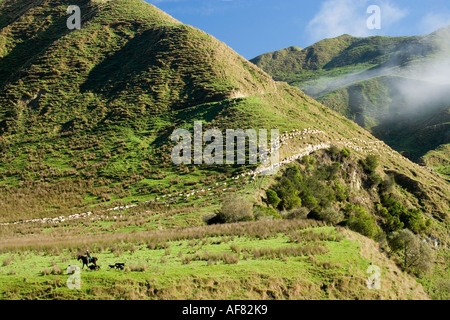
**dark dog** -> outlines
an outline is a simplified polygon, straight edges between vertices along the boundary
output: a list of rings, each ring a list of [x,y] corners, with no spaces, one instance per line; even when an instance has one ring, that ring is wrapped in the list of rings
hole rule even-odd
[[[125,265],[125,263],[116,263],[115,266],[116,270],[117,269],[123,270]]]
[[[89,269],[98,271],[100,268],[100,266],[96,265],[91,265],[90,264]]]
[[[114,265],[110,265],[108,266],[112,269],[118,269],[122,270],[124,269],[125,263],[115,263]]]

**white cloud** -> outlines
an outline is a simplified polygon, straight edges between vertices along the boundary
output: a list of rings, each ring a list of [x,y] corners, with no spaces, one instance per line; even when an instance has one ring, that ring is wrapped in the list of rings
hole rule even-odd
[[[315,16],[308,24],[307,29],[311,40],[315,42],[325,38],[330,38],[339,36],[343,34],[348,34],[361,37],[374,35],[374,30],[367,29],[367,19],[371,16],[366,12],[369,5],[378,5],[381,9],[381,30],[389,28],[393,24],[406,16],[407,10],[398,8],[391,4],[387,0],[383,1],[355,0],[327,0],[322,5],[319,12]]]

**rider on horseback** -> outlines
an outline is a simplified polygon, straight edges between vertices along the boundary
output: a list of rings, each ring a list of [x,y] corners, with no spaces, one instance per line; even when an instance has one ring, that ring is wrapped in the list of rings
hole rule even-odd
[[[86,255],[88,259],[88,263],[90,263],[92,260],[92,258],[88,250],[86,250]]]

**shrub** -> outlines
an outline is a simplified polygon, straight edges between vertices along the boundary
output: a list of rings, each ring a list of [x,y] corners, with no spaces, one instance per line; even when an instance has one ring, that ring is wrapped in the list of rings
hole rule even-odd
[[[230,250],[238,254],[239,255],[241,251],[240,247],[233,243],[233,244],[230,245]]]
[[[331,207],[330,207],[323,210],[319,213],[319,219],[335,225],[343,221],[344,219],[344,215],[342,212],[338,211]]]
[[[428,224],[426,220],[424,218],[424,213],[419,209],[411,209],[405,212],[404,212],[402,216],[401,217],[402,221],[404,221],[406,227],[413,231],[417,233],[425,231],[428,229]]]
[[[64,273],[64,270],[58,265],[54,265],[52,268],[51,272],[49,272],[53,275],[60,275]]]
[[[239,197],[230,197],[225,200],[220,210],[217,215],[212,218],[207,222],[208,224],[227,223],[239,222],[250,221],[254,220],[253,209],[253,204],[246,199]]]
[[[347,219],[347,224],[352,230],[371,238],[375,238],[379,232],[379,230],[373,217],[367,214],[363,208],[360,208],[355,215],[350,216],[348,220]]]
[[[404,228],[404,225],[400,220],[398,216],[394,216],[385,208],[380,204],[377,204],[377,211],[380,216],[384,218],[384,227],[387,232],[393,232],[398,231]]]
[[[331,145],[329,149],[330,150],[328,150],[332,157],[333,155],[334,157],[338,155],[340,152],[339,148],[335,145]]]
[[[422,232],[427,230],[429,225],[426,220],[423,213],[420,209],[412,209],[408,210],[398,201],[390,197],[382,197],[382,204],[387,210],[389,214],[386,219],[388,224],[388,227],[392,225],[391,219],[395,222],[398,220],[402,222],[405,227],[415,232]],[[398,223],[393,226],[396,228],[391,228],[392,232],[393,231],[401,229]]]
[[[9,256],[9,257],[4,260],[3,261],[2,265],[5,266],[7,266],[11,264],[11,262],[15,261],[14,260],[14,256],[12,255]]]
[[[339,182],[335,182],[334,188],[335,194],[336,199],[339,201],[344,201],[348,198],[349,194],[349,193],[348,189],[344,188]]]
[[[271,205],[275,208],[277,208],[281,200],[278,196],[278,194],[274,191],[272,189],[268,189],[266,192],[267,200],[269,205]]]
[[[395,180],[393,176],[388,175],[384,178],[383,182],[380,187],[380,192],[383,194],[388,194],[392,193],[393,190],[395,185]]]
[[[329,179],[334,179],[338,172],[339,172],[341,165],[339,162],[333,162],[331,166],[328,167],[329,173]]]
[[[280,214],[274,209],[270,207],[260,206],[255,206],[253,210],[254,219],[259,220],[266,218],[279,219],[281,219],[282,218]]]
[[[347,158],[349,157],[351,153],[349,149],[345,148],[344,147],[341,151],[341,154],[342,158]]]
[[[283,176],[275,187],[275,191],[281,200],[279,205],[282,209],[286,210],[290,210],[296,206],[301,206],[301,200],[298,196],[298,191],[293,180]]]
[[[231,253],[226,252],[222,254],[222,259],[225,265],[226,264],[237,264],[239,261],[239,256],[235,254],[231,254]]]
[[[379,164],[379,157],[375,155],[368,155],[362,162],[363,167],[367,172],[372,173],[376,170]]]
[[[189,256],[184,256],[182,259],[182,264],[185,265],[190,264],[192,258]]]
[[[311,210],[313,210],[318,206],[318,202],[316,198],[314,196],[310,195],[305,195],[307,196],[303,197],[303,206]]]
[[[371,185],[371,187],[378,187],[383,181],[383,180],[380,175],[375,172],[372,172],[369,176],[369,181]]]
[[[130,267],[130,271],[135,272],[145,272],[147,270],[147,266],[144,264],[141,265],[137,264],[131,264]]]
[[[41,272],[41,273],[44,277],[44,275],[48,275],[52,272],[47,268],[44,268]]]
[[[308,208],[304,207],[298,207],[300,208],[296,208],[288,212],[286,216],[287,219],[306,219],[310,211]]]
[[[297,196],[294,196],[287,198],[282,202],[284,203],[283,205],[284,209],[289,210],[299,207],[303,204],[302,203],[301,199]]]

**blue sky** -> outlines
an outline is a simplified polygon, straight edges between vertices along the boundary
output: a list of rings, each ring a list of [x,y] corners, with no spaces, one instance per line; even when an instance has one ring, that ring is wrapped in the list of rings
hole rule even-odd
[[[250,59],[260,54],[281,49],[290,46],[298,46],[304,48],[322,39],[333,37],[346,33],[356,36],[382,35],[391,36],[405,36],[429,33],[439,28],[450,24],[450,5],[447,0],[146,0],[182,22],[198,28],[210,34],[224,42],[244,57]],[[367,8],[372,5],[377,5],[381,10],[381,29],[370,30],[367,26],[367,21],[373,13],[367,13]]]

